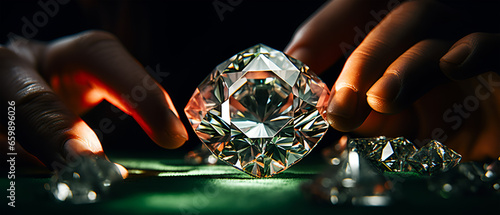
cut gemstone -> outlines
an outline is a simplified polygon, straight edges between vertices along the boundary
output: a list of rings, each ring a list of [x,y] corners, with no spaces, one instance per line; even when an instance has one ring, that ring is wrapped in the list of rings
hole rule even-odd
[[[211,151],[216,156],[221,160],[251,175],[258,177],[269,177],[286,169],[300,160],[312,150],[327,130],[328,125],[324,118],[329,91],[326,85],[302,63],[281,52],[261,44],[259,44],[235,55],[217,66],[214,70],[198,87],[185,108],[185,112],[195,132]]]
[[[375,138],[361,138],[351,139],[349,145],[359,152],[362,156],[368,160],[377,167],[380,171],[401,172],[408,172],[413,170],[412,166],[407,162],[407,157],[417,151],[416,147],[409,141],[402,137],[394,138],[387,138],[383,136]]]
[[[491,165],[474,162],[459,163],[455,169],[429,177],[427,181],[429,190],[435,192],[444,198],[451,198],[475,195],[482,197],[497,193],[500,194],[498,191],[500,180],[491,169]]]
[[[378,136],[380,137],[366,138],[350,138],[348,142],[348,146],[350,150],[354,150],[363,156],[367,154],[371,151],[372,151],[373,146],[381,142],[386,142],[387,138],[384,136]]]
[[[339,164],[332,166],[326,171],[320,175],[311,183],[305,184],[304,189],[320,199],[328,201],[334,205],[345,205],[374,206],[384,206],[391,203],[392,184],[388,181],[370,165],[368,161],[362,157],[357,152],[345,150],[346,156],[342,158]]]
[[[112,187],[123,180],[119,170],[115,164],[101,157],[93,155],[89,156],[85,155],[86,156],[80,156],[63,168],[55,172],[48,184],[48,188],[55,198],[56,200],[70,202],[76,204],[84,204],[97,202],[109,196]]]
[[[457,153],[451,149],[434,140],[433,140],[421,148],[415,153],[408,157],[408,162],[419,172],[425,174],[431,174],[442,171],[446,171],[452,168],[458,164],[461,159],[461,155]]]

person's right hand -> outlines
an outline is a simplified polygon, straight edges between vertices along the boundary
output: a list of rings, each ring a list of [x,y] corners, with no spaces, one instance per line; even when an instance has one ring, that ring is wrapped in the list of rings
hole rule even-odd
[[[332,89],[332,94],[327,109],[327,120],[332,127],[340,131],[357,133],[363,136],[404,136],[422,145],[426,143],[425,139],[438,139],[460,153],[467,159],[482,159],[486,156],[496,158],[500,153],[500,102],[500,77],[500,28],[498,24],[500,17],[495,11],[498,7],[498,1],[448,1],[426,0],[409,1],[387,0],[334,0],[329,2],[301,26],[288,46],[286,53],[310,66],[313,71],[321,73],[345,54],[348,58]],[[351,47],[355,48],[352,53],[347,53]],[[498,72],[482,74],[489,71]]]
[[[15,137],[17,141],[17,152],[21,155],[24,149],[33,155],[49,168],[53,170],[58,166],[65,165],[77,156],[89,154],[104,156],[100,142],[93,130],[78,116],[105,99],[134,118],[155,143],[166,148],[177,148],[188,139],[187,133],[167,93],[125,49],[117,39],[109,33],[100,31],[88,31],[53,41],[48,44],[20,39],[12,42],[5,47],[0,46],[0,101],[5,108],[10,100],[15,102]],[[7,148],[7,141],[6,129],[2,129],[0,136],[2,147]],[[144,93],[138,100],[130,96],[134,92]],[[6,117],[2,117],[2,125],[7,127]],[[126,172],[123,167],[122,172],[125,176]]]

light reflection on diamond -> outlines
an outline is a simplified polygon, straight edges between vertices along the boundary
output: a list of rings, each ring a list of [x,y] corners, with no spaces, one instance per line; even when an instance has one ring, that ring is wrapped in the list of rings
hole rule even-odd
[[[259,44],[235,55],[231,58],[217,66],[215,70],[199,85],[186,107],[185,111],[192,126],[198,136],[219,159],[247,173],[257,177],[269,177],[286,169],[300,160],[312,150],[327,130],[328,125],[324,119],[325,109],[329,94],[328,88],[314,73],[308,72],[309,68],[299,61],[267,46]]]
[[[445,171],[457,165],[460,160],[461,156],[452,150],[438,142],[433,140],[419,150],[417,150],[413,143],[402,137],[394,138],[387,138],[383,136],[373,138],[358,138],[350,139],[348,145],[351,150],[354,150],[360,153],[360,155],[371,161],[374,166],[381,171],[400,172],[410,172],[415,171],[420,173],[429,175],[439,171]]]
[[[58,183],[57,186],[57,192],[54,193],[56,198],[61,201],[65,201],[66,199],[72,195],[71,191],[67,184],[63,183]]]
[[[97,196],[96,192],[92,191],[89,191],[88,195],[87,196],[90,201],[95,201],[97,197]]]
[[[457,153],[451,149],[434,140],[433,140],[421,148],[415,153],[408,157],[408,162],[421,173],[430,174],[441,171],[447,171],[455,166],[459,163],[461,159],[461,155]]]

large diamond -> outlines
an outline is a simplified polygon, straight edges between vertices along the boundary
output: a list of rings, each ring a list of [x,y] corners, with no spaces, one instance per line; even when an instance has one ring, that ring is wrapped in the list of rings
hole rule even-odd
[[[214,70],[198,87],[186,107],[185,112],[196,134],[219,159],[247,173],[257,177],[269,177],[290,167],[309,153],[326,132],[328,125],[324,118],[326,105],[329,95],[329,90],[325,84],[301,62],[265,45],[259,44],[235,55],[217,66]]]
[[[457,153],[451,149],[434,140],[433,140],[421,148],[415,153],[408,157],[408,162],[416,169],[421,173],[427,174],[431,174],[442,171],[446,171],[452,168],[458,164],[461,159],[461,155]]]

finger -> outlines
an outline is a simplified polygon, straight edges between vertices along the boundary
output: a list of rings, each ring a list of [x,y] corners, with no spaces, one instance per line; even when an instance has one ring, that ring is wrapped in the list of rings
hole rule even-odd
[[[429,39],[420,42],[414,45],[395,60],[388,68],[380,79],[370,88],[366,94],[368,103],[373,110],[383,113],[396,113],[412,104],[416,100],[436,86],[448,80],[442,73],[439,68],[439,60],[452,44],[446,41]]]
[[[187,132],[180,120],[173,104],[168,94],[124,48],[116,38],[108,33],[97,31],[89,31],[54,42],[47,49],[43,69],[52,81],[53,87],[63,94],[65,90],[79,86],[87,93],[84,97],[91,106],[98,102],[103,98],[132,116],[144,130],[157,144],[166,148],[175,148],[180,146],[188,139]]]
[[[355,51],[351,54],[333,88],[334,93],[330,100],[327,110],[327,116],[330,123],[334,128],[343,131],[349,131],[359,127],[370,113],[371,109],[367,102],[366,93],[379,77],[380,78],[389,65],[408,49],[425,36],[429,32],[434,32],[438,25],[442,25],[441,20],[446,14],[447,9],[443,9],[441,5],[437,3],[429,1],[414,1],[410,2],[405,2],[388,14],[367,36]]]
[[[441,59],[439,65],[442,71],[448,76],[453,79],[464,79],[472,77],[485,72],[493,71],[499,73],[500,71],[500,34],[478,33],[472,33],[457,41]]]
[[[81,155],[84,153],[103,155],[100,143],[93,131],[77,116],[66,108],[44,80],[35,70],[29,61],[21,58],[10,50],[0,47],[0,74],[2,78],[0,80],[0,99],[5,110],[11,110],[14,117],[8,119],[14,123],[8,123],[2,117],[2,125],[10,125],[13,129],[12,136],[18,141],[23,144],[23,148],[41,160],[47,167],[52,168],[57,165],[63,165],[68,164],[68,155]]]
[[[350,48],[359,44],[367,32],[377,24],[387,12],[398,5],[390,1],[344,0],[336,0],[327,3],[322,7],[310,18],[304,23],[294,35],[293,39],[285,50],[286,53],[300,60],[309,66],[317,73],[321,73],[335,62],[344,54],[347,56]]]

